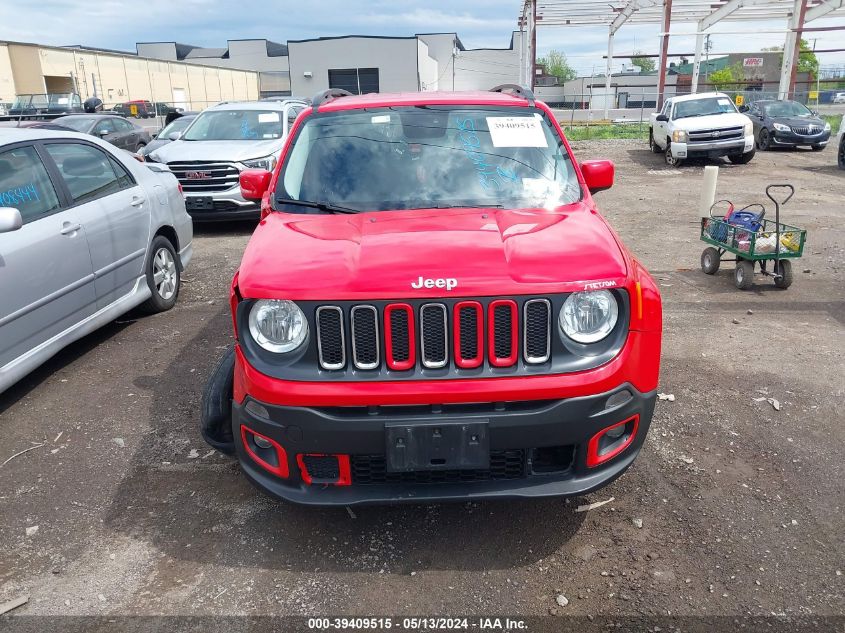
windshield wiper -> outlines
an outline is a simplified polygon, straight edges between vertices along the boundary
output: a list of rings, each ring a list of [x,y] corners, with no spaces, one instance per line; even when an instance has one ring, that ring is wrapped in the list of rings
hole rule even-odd
[[[300,200],[285,198],[278,198],[274,201],[279,204],[288,204],[317,209],[328,213],[351,214],[356,214],[361,212],[359,210],[332,204],[305,200]]]
[[[719,112],[700,113],[685,115],[678,117],[675,119],[689,118],[716,115],[721,114],[726,112],[717,111]]]
[[[504,208],[504,205],[500,204],[442,204],[428,207],[419,207],[422,209],[428,208],[435,209],[472,208]]]

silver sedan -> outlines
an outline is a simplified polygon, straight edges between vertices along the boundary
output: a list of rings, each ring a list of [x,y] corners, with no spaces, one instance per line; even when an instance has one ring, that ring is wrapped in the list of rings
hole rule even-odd
[[[25,129],[0,129],[0,393],[67,345],[138,306],[148,312],[166,311],[175,305],[180,289],[180,273],[191,259],[193,230],[177,180],[164,166],[142,164],[126,153],[92,136],[69,132]]]

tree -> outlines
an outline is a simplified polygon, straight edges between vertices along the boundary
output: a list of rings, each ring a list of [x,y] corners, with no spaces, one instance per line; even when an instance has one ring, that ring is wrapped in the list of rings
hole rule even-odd
[[[653,72],[656,68],[656,63],[654,59],[649,57],[645,57],[643,51],[634,51],[634,54],[631,58],[632,65],[639,67],[641,73],[646,73]]]
[[[558,78],[559,82],[562,83],[576,78],[577,74],[575,70],[569,65],[565,54],[555,50],[551,50],[547,56],[539,58],[538,62],[544,65],[548,74]]]
[[[741,82],[745,80],[745,72],[741,63],[738,62],[732,66],[727,66],[721,69],[710,72],[708,77],[709,83],[713,85],[716,90],[741,90],[745,87]]]
[[[797,68],[797,72],[803,72],[810,73],[815,75],[818,71],[819,65],[818,59],[807,41],[802,38],[799,41],[799,58]],[[763,48],[762,51],[767,52],[783,52],[783,45],[769,47]],[[782,54],[780,58],[782,64]]]

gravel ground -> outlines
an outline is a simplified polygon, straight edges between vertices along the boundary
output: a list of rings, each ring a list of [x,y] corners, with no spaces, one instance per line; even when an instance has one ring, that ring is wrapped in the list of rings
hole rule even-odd
[[[712,278],[699,271],[697,199],[703,164],[671,169],[639,142],[576,142],[579,159],[607,157],[617,162],[617,186],[596,198],[612,224],[658,280],[664,297],[665,333],[661,389],[675,400],[659,402],[645,449],[628,473],[606,488],[582,499],[365,508],[355,510],[302,508],[277,502],[253,490],[233,462],[210,450],[201,440],[197,423],[201,388],[214,362],[231,338],[226,292],[252,227],[241,225],[196,229],[195,254],[177,308],[166,314],[142,318],[129,315],[71,347],[0,397],[1,461],[23,449],[44,443],[0,467],[0,603],[28,594],[29,602],[14,612],[28,615],[443,614],[731,616],[775,614],[845,616],[845,537],[842,451],[845,300],[843,288],[845,172],[836,170],[834,150],[764,153],[745,166],[722,165],[717,195],[745,203],[763,200],[764,184],[789,180],[798,190],[782,217],[810,231],[805,257],[797,263],[794,287],[780,292],[765,278],[748,293],[734,289],[731,263]],[[579,503],[615,500],[591,512],[575,513]]]

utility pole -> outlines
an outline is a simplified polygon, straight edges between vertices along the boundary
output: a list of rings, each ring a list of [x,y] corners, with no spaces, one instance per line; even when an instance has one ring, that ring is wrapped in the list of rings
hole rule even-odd
[[[705,52],[705,84],[709,83],[709,55],[712,48],[711,35],[707,34],[705,37],[705,42],[704,46]]]

